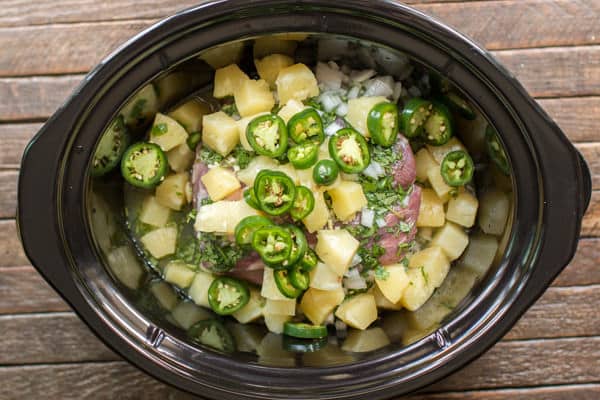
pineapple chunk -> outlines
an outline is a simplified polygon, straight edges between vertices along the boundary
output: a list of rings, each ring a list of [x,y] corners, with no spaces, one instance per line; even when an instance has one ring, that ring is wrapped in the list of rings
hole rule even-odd
[[[232,193],[241,188],[241,185],[233,171],[229,169],[221,167],[216,167],[209,170],[206,174],[201,177],[201,180],[205,187],[210,197],[214,201],[218,201],[228,196]]]
[[[351,330],[341,346],[342,350],[350,352],[370,352],[386,346],[391,343],[385,332],[381,328],[377,327],[365,330]]]
[[[390,302],[394,304],[399,302],[406,287],[408,286],[409,282],[408,276],[403,265],[399,264],[394,264],[383,267],[387,273],[386,279],[382,279],[376,278],[375,280],[378,288],[381,292]]]
[[[306,228],[310,233],[313,233],[324,227],[330,217],[329,210],[325,202],[323,193],[319,192],[314,192],[315,202],[314,207],[310,214],[302,220]]]
[[[186,171],[181,173],[173,174],[164,179],[162,183],[156,188],[156,200],[162,205],[171,209],[178,211],[187,203],[186,187],[189,181],[189,175]]]
[[[196,273],[190,266],[185,263],[181,261],[176,260],[168,263],[164,268],[163,273],[165,281],[173,284],[181,288],[186,288],[191,285]]]
[[[232,315],[239,323],[245,324],[253,321],[263,316],[263,312],[265,304],[265,299],[261,296],[259,291],[251,287],[250,292],[250,297],[248,303],[243,307],[239,310],[233,313]]]
[[[469,236],[464,232],[463,228],[453,223],[448,221],[444,226],[436,232],[430,244],[432,246],[439,246],[449,258],[452,261],[460,257],[469,243]]]
[[[286,125],[293,116],[306,108],[303,103],[295,99],[291,99],[279,110],[278,115],[285,121]]]
[[[275,86],[275,82],[278,75],[281,70],[294,64],[294,60],[290,57],[286,55],[280,54],[272,54],[267,56],[260,60],[256,58],[254,61],[257,71],[261,79],[264,79],[273,89]]]
[[[440,227],[444,225],[445,219],[444,205],[443,202],[432,189],[422,188],[420,207],[417,223],[417,227]]]
[[[170,215],[170,209],[162,205],[156,200],[155,196],[149,195],[143,201],[141,210],[139,214],[139,220],[144,223],[157,227],[163,227],[168,222]]]
[[[359,243],[347,230],[341,229],[335,230],[319,230],[317,236],[317,243],[315,250],[320,259],[339,276],[343,276],[347,271],[354,256],[359,247]]]
[[[487,272],[493,261],[498,249],[498,242],[497,238],[491,235],[488,235],[481,233],[470,236],[470,242],[461,259],[461,264],[482,276]]]
[[[431,153],[427,149],[423,148],[417,152],[415,156],[416,170],[416,176],[418,181],[423,182],[427,181],[430,168],[440,168],[440,166],[431,155]]]
[[[441,167],[439,166],[436,168],[430,168],[427,175],[429,182],[439,198],[445,203],[450,197],[450,193],[454,190],[454,188],[446,184],[441,174]]]
[[[239,137],[238,128],[235,120],[223,112],[221,111],[215,113],[206,115],[203,118],[202,143],[221,155],[225,157],[235,148],[239,141]]]
[[[136,256],[129,246],[123,246],[112,249],[106,256],[108,265],[119,282],[131,289],[138,289],[141,283],[141,279],[144,275],[144,270]]]
[[[150,291],[154,296],[162,307],[169,311],[174,309],[178,302],[178,297],[174,291],[169,285],[164,282],[158,282],[151,285]]]
[[[210,286],[215,278],[212,274],[204,271],[198,271],[195,276],[193,282],[188,290],[188,294],[195,304],[208,308],[210,308],[210,305],[208,301],[208,291]]]
[[[190,149],[186,142],[169,151],[166,155],[168,160],[169,165],[173,171],[178,172],[183,172],[189,170],[195,158],[195,154]]]
[[[188,329],[197,322],[211,318],[212,316],[210,312],[204,309],[199,307],[192,302],[184,301],[180,303],[172,310],[171,315],[177,324],[184,329]]]
[[[148,252],[155,258],[159,259],[165,256],[175,253],[177,237],[177,229],[174,227],[164,227],[151,231],[140,238],[140,240]]]
[[[478,202],[477,198],[467,191],[463,191],[456,196],[450,199],[448,203],[446,215],[446,219],[468,228],[472,227],[474,225],[478,207]]]
[[[272,158],[265,156],[258,156],[253,158],[245,169],[238,171],[237,178],[247,186],[252,186],[257,175],[260,171],[265,169],[276,170],[279,168],[278,162]]]
[[[217,202],[206,205],[199,208],[194,226],[196,231],[205,232],[211,232],[219,234],[233,234],[238,223],[245,217],[255,215],[259,215],[259,212],[248,205],[244,200],[232,201],[221,200]]]
[[[255,352],[265,335],[264,327],[257,325],[247,324],[243,323],[227,322],[226,327],[233,336],[236,343],[237,350],[243,352]]]
[[[161,147],[162,150],[166,152],[186,142],[188,135],[185,129],[176,121],[172,118],[160,113],[157,113],[150,133],[150,142],[154,143]]]
[[[199,58],[203,60],[208,64],[215,69],[217,69],[233,63],[234,64],[240,62],[242,55],[245,42],[239,41],[217,46],[204,51]]]
[[[426,241],[431,241],[431,240],[433,237],[433,228],[429,227],[421,227],[423,228],[419,228],[417,233],[418,237]]]
[[[294,99],[298,101],[302,101],[311,97],[317,96],[319,94],[319,90],[316,78],[311,70],[304,64],[298,63],[283,69],[279,73],[276,80],[277,91],[280,103],[283,104],[287,103],[289,99]]]
[[[263,80],[251,80],[249,79],[241,82],[238,88],[236,88],[234,95],[235,103],[240,116],[244,117],[257,114],[263,112],[269,112],[275,104],[275,100],[267,82]]]
[[[332,200],[332,207],[335,214],[339,220],[344,221],[352,219],[358,211],[367,205],[367,200],[364,194],[363,189],[361,184],[357,182],[347,181],[341,181],[336,187],[328,191],[329,194]]]
[[[264,314],[270,314],[281,315],[294,316],[296,312],[296,300],[294,299],[279,300],[267,299],[264,309]]]
[[[336,317],[340,318],[344,322],[351,327],[362,330],[366,329],[369,325],[377,319],[377,309],[374,296],[368,293],[363,293],[350,298],[344,301],[337,309],[335,313]]]
[[[268,112],[264,112],[258,114],[242,118],[236,122],[238,129],[239,136],[241,145],[245,149],[249,151],[254,151],[254,150],[249,143],[246,134],[246,130],[248,125],[251,121],[257,117],[262,115],[269,114]]]
[[[435,161],[440,165],[447,154],[453,151],[460,150],[467,152],[467,150],[463,144],[455,137],[452,137],[448,142],[443,145],[435,146],[427,145],[427,148]]]
[[[345,118],[352,126],[356,130],[366,137],[370,137],[370,135],[367,126],[367,117],[373,107],[377,104],[383,102],[387,102],[387,98],[380,96],[373,97],[362,97],[354,99],[350,99],[348,102],[348,112]]]
[[[441,285],[448,272],[450,267],[450,263],[440,247],[430,247],[412,255],[409,261],[409,268],[407,272],[409,279],[409,284],[404,291],[401,302],[404,307],[411,311],[419,309],[431,296],[434,290]]]
[[[273,36],[265,36],[256,39],[254,43],[253,54],[255,59],[264,57],[271,54],[281,54],[293,57],[297,46],[297,42],[290,40],[286,40]]]
[[[274,276],[272,268],[264,268],[263,276],[263,280],[261,290],[261,296],[267,299],[276,300],[288,300],[288,298],[283,295],[277,286]]]
[[[345,295],[343,289],[340,287],[339,289],[326,291],[313,288],[309,288],[304,294],[300,303],[300,307],[305,316],[315,325],[319,325],[323,323],[327,317],[344,299]]]
[[[213,96],[216,98],[223,98],[229,96],[233,96],[236,89],[241,85],[244,80],[248,80],[249,78],[238,66],[237,64],[231,64],[227,66],[216,70],[214,79]]]
[[[495,190],[491,190],[483,194],[480,198],[479,218],[478,219],[479,226],[484,233],[496,235],[501,235],[504,231],[508,216],[510,206],[508,196],[503,192]]]
[[[291,316],[287,315],[277,314],[264,314],[264,321],[267,328],[271,333],[279,334],[283,333],[283,329],[285,322],[291,321]]]
[[[210,106],[208,103],[196,98],[194,98],[179,106],[174,110],[168,114],[172,118],[181,124],[185,129],[189,133],[201,131],[202,125],[202,117],[206,114],[210,113]]]
[[[391,302],[385,297],[377,286],[375,286],[372,292],[373,296],[374,296],[377,307],[382,309],[389,310],[400,310],[403,308],[400,302],[394,303]]]
[[[342,287],[342,277],[338,275],[330,268],[324,263],[318,262],[316,267],[310,272],[310,287],[322,290],[334,290],[338,289]]]

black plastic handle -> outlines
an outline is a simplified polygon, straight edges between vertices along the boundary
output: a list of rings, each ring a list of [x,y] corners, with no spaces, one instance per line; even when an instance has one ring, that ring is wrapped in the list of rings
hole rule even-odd
[[[592,190],[592,183],[590,170],[588,165],[586,161],[580,152],[576,150],[578,158],[579,165],[581,169],[581,174],[580,185],[583,191],[583,195],[580,197],[581,205],[580,209],[581,213],[580,218],[582,218],[589,206],[591,200]]]

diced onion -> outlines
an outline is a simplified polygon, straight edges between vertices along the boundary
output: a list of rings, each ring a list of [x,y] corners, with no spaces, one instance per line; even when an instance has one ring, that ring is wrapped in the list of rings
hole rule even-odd
[[[367,284],[364,278],[359,275],[360,276],[350,278],[346,278],[343,280],[343,284],[346,289],[356,290],[365,289],[367,288]]]
[[[349,100],[352,99],[358,98],[360,91],[360,87],[358,86],[353,86],[348,92],[347,97]]]
[[[353,257],[351,261],[351,262],[350,266],[353,267],[361,263],[362,262],[362,258],[356,253]]]
[[[343,78],[343,74],[341,71],[331,68],[329,65],[322,62],[318,62],[316,68],[316,77],[320,85],[326,90],[337,90],[341,88]]]
[[[364,70],[357,70],[353,71],[350,73],[350,77],[351,81],[357,83],[361,83],[375,76],[376,75],[376,71],[372,69],[368,69]]]
[[[369,81],[365,82],[365,96],[376,96],[391,97],[394,92],[394,82],[392,76],[386,76],[382,77],[377,77]]]
[[[374,161],[372,161],[362,172],[364,175],[374,179],[378,179],[377,178],[385,175],[385,171],[382,166],[378,163]]]
[[[329,125],[324,129],[324,133],[328,136],[331,136],[341,129],[345,127],[341,122],[337,119]]]
[[[369,228],[373,226],[373,224],[375,216],[375,212],[372,210],[367,208],[363,208],[361,214],[361,225],[362,225]]]
[[[377,218],[375,221],[378,227],[385,227],[387,224],[384,218]]]
[[[341,117],[345,116],[348,112],[348,105],[345,103],[341,103],[337,108],[335,112],[336,114],[337,115]]]
[[[402,91],[402,84],[400,81],[396,81],[394,85],[392,98],[394,102],[398,102],[398,101],[400,98]]]
[[[337,108],[342,102],[341,98],[337,95],[327,92],[325,92],[320,96],[319,100],[323,107],[326,112],[330,112]]]

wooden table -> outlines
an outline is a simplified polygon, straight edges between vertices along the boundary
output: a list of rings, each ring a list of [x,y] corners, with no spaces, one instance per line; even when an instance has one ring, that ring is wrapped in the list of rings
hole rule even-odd
[[[16,191],[19,163],[24,146],[41,125],[60,105],[87,71],[118,45],[158,19],[198,2],[194,0],[56,0],[52,1],[4,0],[0,15],[0,229],[0,399],[58,398],[62,399],[181,398],[189,397],[143,374],[106,348],[84,325],[29,264],[18,241],[15,224]],[[411,0],[414,5],[467,33],[491,50],[521,81],[529,91],[561,126],[587,159],[592,171],[594,190],[600,187],[600,0]],[[427,390],[428,394],[413,397],[431,399],[600,399],[600,247],[600,191],[596,191],[583,225],[582,239],[575,259],[505,338],[477,361]]]

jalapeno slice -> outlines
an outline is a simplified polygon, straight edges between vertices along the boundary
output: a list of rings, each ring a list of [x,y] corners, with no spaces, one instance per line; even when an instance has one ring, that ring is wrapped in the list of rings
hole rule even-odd
[[[326,337],[317,339],[302,339],[284,335],[282,339],[283,348],[287,351],[299,353],[303,353],[314,352],[318,351],[323,348],[327,345],[328,341]]]
[[[290,210],[290,214],[295,221],[300,220],[304,218],[310,214],[314,208],[315,201],[314,196],[311,190],[304,186],[296,186],[296,196],[292,206]]]
[[[262,216],[248,216],[241,220],[237,225],[234,233],[237,245],[250,245],[252,242],[252,238],[255,232],[260,228],[273,225],[273,222],[267,218]]]
[[[253,208],[259,210],[261,210],[261,208],[255,193],[253,187],[248,187],[243,193],[243,197],[246,203]]]
[[[488,154],[492,160],[502,172],[506,175],[510,175],[510,170],[507,158],[501,143],[498,138],[497,132],[492,127],[488,125],[486,129],[486,143]]]
[[[373,140],[377,144],[386,147],[388,147],[395,143],[397,137],[399,126],[399,120],[398,109],[395,103],[388,102],[383,102],[375,105],[371,110],[367,118],[367,126]]]
[[[292,247],[289,258],[284,262],[284,266],[288,267],[293,265],[297,263],[303,257],[307,250],[308,246],[307,240],[304,234],[301,229],[294,225],[287,225],[286,227],[290,233],[292,240]]]
[[[425,122],[423,129],[424,140],[428,144],[436,146],[442,145],[449,141],[453,134],[451,115],[447,107],[441,103],[437,102],[432,106],[431,114]]]
[[[318,263],[318,258],[315,252],[312,248],[309,247],[301,260],[300,259],[297,265],[298,265],[305,271],[309,272],[315,268]]]
[[[413,98],[405,105],[401,115],[401,123],[404,136],[409,138],[413,138],[421,135],[423,131],[423,126],[431,114],[432,106],[431,102],[428,101],[421,98]]]
[[[298,338],[311,339],[315,339],[322,338],[327,336],[327,328],[322,325],[312,325],[304,323],[285,322],[283,332],[286,335]]]
[[[220,315],[229,315],[240,309],[248,303],[250,294],[248,289],[245,283],[236,279],[228,277],[217,277],[211,284],[208,291],[208,298],[209,304],[214,312]]]
[[[284,173],[277,171],[265,170],[260,172],[256,178],[254,184],[254,190],[260,209],[270,215],[277,216],[287,212],[293,205],[296,195],[296,187],[291,178]]]
[[[317,162],[319,151],[319,146],[317,142],[307,141],[290,148],[287,155],[290,162],[296,169],[306,169],[311,167]]]
[[[452,111],[460,115],[464,118],[468,120],[473,120],[476,118],[476,114],[474,110],[468,102],[455,92],[448,92],[443,96],[444,102]]]
[[[192,341],[202,344],[223,352],[230,353],[234,352],[236,349],[236,345],[233,337],[222,323],[216,319],[206,319],[198,322],[189,328],[188,334]]]
[[[201,132],[192,132],[188,137],[186,141],[186,142],[188,146],[191,151],[195,151],[198,144],[200,143],[202,136]]]
[[[303,269],[299,264],[295,264],[289,272],[290,283],[297,289],[304,291],[308,289],[310,281],[310,276],[308,272]]]
[[[441,175],[445,182],[450,186],[461,186],[471,181],[474,171],[474,167],[473,162],[468,153],[462,150],[457,150],[449,153],[445,156],[441,164]]]
[[[286,151],[288,143],[288,136],[285,122],[278,116],[274,114],[269,114],[255,117],[248,125],[246,131],[246,137],[250,145],[258,154],[275,158],[283,155]]]
[[[318,161],[313,170],[313,179],[317,184],[326,186],[331,184],[337,179],[339,172],[338,164],[334,161],[329,159],[324,159],[319,161]]]
[[[297,143],[302,143],[308,140],[317,141],[319,144],[323,142],[325,137],[322,120],[316,109],[308,108],[308,109],[301,111],[293,116],[289,121],[287,127],[290,138]]]
[[[94,154],[91,173],[95,178],[106,174],[114,169],[119,163],[129,143],[129,135],[127,130],[123,121],[123,117],[119,115],[111,124],[103,134],[102,137]]]
[[[293,286],[290,280],[289,271],[285,269],[282,269],[274,271],[274,279],[277,286],[279,290],[285,297],[289,298],[294,299],[301,295],[302,291]]]
[[[370,152],[365,138],[358,132],[351,128],[345,128],[340,130],[330,138],[329,145],[329,151],[330,155],[336,162],[344,173],[358,173],[364,170],[370,164]]]
[[[292,237],[289,230],[279,226],[274,225],[261,228],[255,231],[252,240],[252,246],[266,264],[274,269],[285,268],[284,262],[289,260],[293,245]]]
[[[154,143],[140,142],[132,145],[127,149],[123,155],[121,162],[121,172],[124,179],[133,186],[144,188],[153,188],[163,179],[167,172],[168,168],[168,164],[166,156],[160,147]]]

